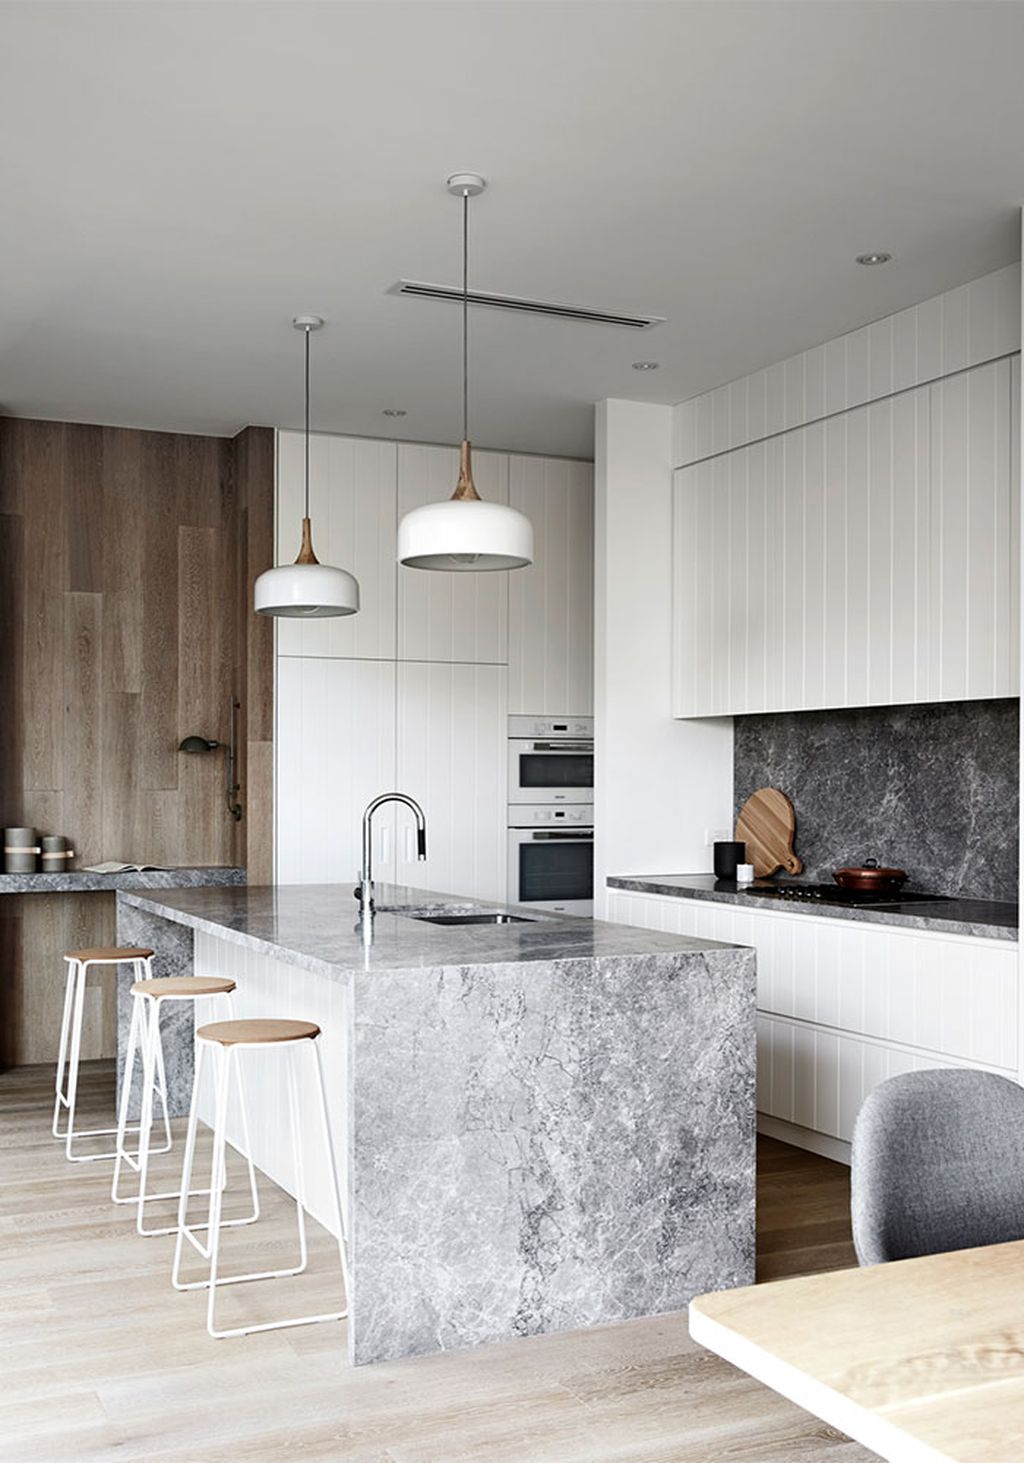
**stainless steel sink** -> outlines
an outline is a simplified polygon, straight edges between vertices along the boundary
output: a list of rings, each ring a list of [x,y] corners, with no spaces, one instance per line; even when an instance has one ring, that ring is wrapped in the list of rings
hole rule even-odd
[[[409,917],[417,920],[446,926],[455,925],[503,925],[524,922],[534,922],[527,917],[517,916],[502,912],[475,912],[456,914],[432,913],[414,914]]]

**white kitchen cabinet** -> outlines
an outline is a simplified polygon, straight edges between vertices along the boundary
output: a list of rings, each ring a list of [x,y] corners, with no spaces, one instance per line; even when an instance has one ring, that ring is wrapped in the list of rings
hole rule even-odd
[[[352,572],[360,584],[360,610],[356,615],[309,620],[283,618],[277,621],[277,655],[389,658],[396,656],[396,499],[397,448],[395,443],[317,434],[310,438],[310,507],[315,551],[320,561]],[[283,430],[277,434],[277,564],[293,563],[300,546],[304,480],[304,434]]]
[[[1019,558],[1010,522],[1015,521],[1011,475],[1011,366],[1005,359],[943,379],[931,386],[933,623],[931,646],[932,678],[937,700],[1017,695],[1018,675],[1011,624],[1020,614],[1013,595]]]
[[[394,661],[350,660],[327,657],[280,657],[278,663],[276,730],[276,879],[282,883],[353,883],[361,861],[361,818],[366,805],[377,794],[394,789],[396,769],[396,667]],[[374,873],[381,881],[395,879],[395,811],[383,808],[375,820]]]
[[[608,890],[609,917],[614,921],[754,947],[757,953],[759,1112],[831,1139],[848,1142],[859,1105],[877,1083],[899,1071],[964,1064],[1017,1078],[1019,1065],[1017,951],[1016,942],[980,939],[712,902]]]
[[[509,503],[532,520],[536,553],[532,566],[509,573],[509,710],[511,714],[543,715],[591,715],[593,707],[593,586],[594,508],[593,468],[591,463],[539,457],[511,456],[509,464]]]
[[[404,662],[398,666],[398,786],[419,801],[428,819],[428,860],[417,862],[412,825],[403,811],[398,814],[398,879],[413,886],[488,899],[506,898],[507,672],[505,666]]]
[[[1018,489],[1011,465],[1016,413],[1011,404],[1011,362],[1003,359],[676,470],[673,492],[673,707],[679,717],[980,698],[1017,695]]]
[[[508,660],[508,572],[435,572],[398,567],[398,658],[405,660],[506,664]],[[459,451],[447,447],[401,444],[398,449],[398,511],[400,517],[417,507],[450,498],[457,482]],[[480,451],[473,453],[474,475],[481,497],[490,502],[508,503],[509,460],[506,454]]]

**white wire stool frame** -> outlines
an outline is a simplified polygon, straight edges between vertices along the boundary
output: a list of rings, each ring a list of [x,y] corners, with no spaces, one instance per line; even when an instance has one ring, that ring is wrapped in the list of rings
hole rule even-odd
[[[154,1091],[166,1093],[166,1083],[160,1026],[161,1004],[166,1001],[224,1001],[228,1018],[233,1015],[232,993],[235,982],[225,983],[228,988],[211,991],[202,989],[203,976],[152,982],[157,990],[132,990],[133,1005],[124,1067],[111,1189],[112,1203],[136,1205],[136,1230],[144,1238],[177,1233],[177,1223],[146,1227],[145,1205],[158,1201],[180,1198],[179,1189],[147,1192],[149,1158],[170,1151],[171,1137],[164,1103],[165,1144],[158,1148],[151,1147]],[[252,1160],[244,1095],[239,1085],[238,1093],[245,1143],[252,1211],[249,1215],[223,1222],[226,1228],[254,1223],[259,1217],[259,1199]],[[137,1129],[127,1124],[136,1054],[141,1057],[142,1077],[140,1121]],[[131,1194],[120,1194],[122,1164],[139,1175],[138,1191]],[[124,1139],[130,1133],[138,1133],[138,1145],[134,1153],[128,1150]],[[209,1189],[192,1190],[192,1197],[210,1194]],[[186,982],[196,982],[197,990],[184,989]],[[165,983],[173,988],[159,990]],[[227,1176],[222,1172],[222,1186]]]
[[[90,966],[115,966],[128,963],[133,966],[135,980],[152,978],[152,954],[132,956],[113,949],[101,955],[95,954],[83,959],[78,955],[67,954],[64,958],[67,965],[65,995],[55,1081],[55,1096],[52,1125],[52,1135],[65,1143],[65,1156],[69,1162],[90,1162],[115,1158],[115,1150],[82,1154],[73,1152],[74,1142],[85,1138],[117,1135],[120,1126],[77,1130],[74,1126],[77,1097],[84,1001],[87,973]],[[168,1151],[171,1141],[166,1100],[166,1085],[161,1061],[158,1078],[166,1145],[160,1152]],[[60,1131],[61,1107],[67,1109],[66,1130]]]
[[[207,1289],[207,1331],[215,1340],[348,1318],[347,1309],[230,1328],[217,1328],[215,1310],[216,1292],[222,1286],[295,1276],[306,1271],[308,1261],[305,1176],[300,1137],[297,1073],[296,1066],[302,1048],[311,1049],[319,1101],[319,1112],[338,1221],[340,1267],[346,1298],[350,1295],[346,1231],[336,1159],[326,1099],[319,1035],[269,1044],[265,1042],[239,1042],[228,1045],[204,1037],[202,1027],[196,1031],[196,1051],[193,1093],[183,1163],[175,1251],[172,1269],[172,1286],[181,1291]],[[298,1264],[279,1269],[221,1277],[218,1272],[221,1220],[229,1079],[239,1051],[276,1049],[286,1061],[290,1126],[296,1169],[296,1213],[299,1248]],[[203,1063],[209,1051],[215,1063],[215,1106],[209,1214],[206,1225],[188,1226],[187,1205],[191,1183],[198,1115],[198,1097]],[[180,1278],[183,1243],[186,1239],[209,1265],[208,1278],[184,1283]],[[195,1236],[200,1229],[208,1230],[209,1243],[205,1246]]]

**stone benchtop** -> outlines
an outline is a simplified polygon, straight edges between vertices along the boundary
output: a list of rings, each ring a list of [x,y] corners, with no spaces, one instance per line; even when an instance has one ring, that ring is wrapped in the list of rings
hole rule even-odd
[[[378,884],[372,945],[364,946],[351,884],[329,884],[177,889],[165,892],[122,891],[119,903],[337,980],[356,970],[366,972],[616,958],[664,953],[729,951],[738,948],[716,942],[402,886]],[[524,916],[526,923],[459,926],[437,925],[410,917],[413,912],[454,912],[500,911]]]
[[[626,892],[741,905],[756,912],[794,914],[804,917],[896,926],[941,934],[1016,942],[1018,938],[1018,907],[1015,903],[978,899],[952,898],[940,903],[901,903],[897,895],[889,905],[846,905],[767,898],[757,895],[756,888],[783,882],[798,884],[799,880],[785,881],[759,878],[754,885],[739,885],[735,881],[717,880],[713,874],[641,875],[609,876],[606,887]]]
[[[98,873],[87,870],[77,870],[55,873],[34,872],[0,874],[0,894],[108,892],[127,890],[175,889],[188,887],[241,885],[245,883],[246,873],[243,868],[227,866],[190,866],[115,873]]]

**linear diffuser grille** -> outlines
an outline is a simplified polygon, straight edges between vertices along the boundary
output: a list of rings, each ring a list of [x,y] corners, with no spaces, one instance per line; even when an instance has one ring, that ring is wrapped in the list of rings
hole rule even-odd
[[[664,317],[617,314],[589,308],[541,301],[475,290],[469,290],[468,297],[470,304],[518,312],[620,327],[635,330],[644,330],[663,322]],[[461,303],[464,297],[459,288],[408,280],[400,280],[389,293]]]

